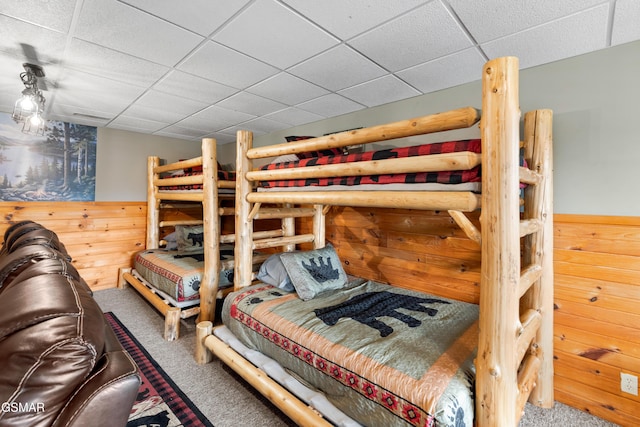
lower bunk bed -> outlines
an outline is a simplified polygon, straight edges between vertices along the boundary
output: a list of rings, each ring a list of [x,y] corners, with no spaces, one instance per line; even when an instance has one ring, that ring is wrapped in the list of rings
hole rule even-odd
[[[440,168],[442,162],[420,155],[411,160],[399,159],[365,160],[358,166],[343,165],[295,167],[288,171],[254,171],[252,159],[362,144],[473,126],[478,120],[473,109],[462,109],[289,144],[252,148],[250,132],[238,134],[236,229],[234,291],[227,296],[222,311],[222,326],[203,321],[197,325],[196,361],[206,364],[214,355],[234,370],[299,425],[392,426],[517,426],[527,401],[544,408],[553,406],[553,255],[551,123],[551,110],[538,110],[525,114],[521,136],[518,96],[518,59],[510,57],[489,61],[483,69],[481,133],[481,191],[385,190],[381,191],[337,190],[254,191],[255,180],[295,181],[329,178],[393,173],[408,174]],[[468,237],[478,243],[480,262],[480,289],[477,303],[458,301],[411,288],[412,283],[385,284],[349,276],[349,264],[341,261],[325,235],[325,217],[329,206],[342,206],[447,211]],[[279,202],[282,215],[287,209],[308,210],[313,224],[295,228],[298,232],[313,229],[313,234],[288,234],[268,242],[255,238],[252,220]],[[271,256],[262,266],[257,278],[250,268],[252,248],[284,246],[286,251]],[[480,210],[479,228],[465,214]],[[312,245],[312,250],[293,250],[295,244]]]

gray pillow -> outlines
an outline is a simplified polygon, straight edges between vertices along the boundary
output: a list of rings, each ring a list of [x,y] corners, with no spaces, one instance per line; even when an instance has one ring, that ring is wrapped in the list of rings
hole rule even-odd
[[[277,253],[272,255],[263,262],[257,274],[257,279],[265,283],[270,284],[286,291],[290,292],[294,291],[294,287],[282,262],[280,257],[281,253]]]
[[[347,276],[343,269],[335,249],[332,245],[328,245],[323,248],[310,251],[293,252],[280,254],[280,258],[299,297],[304,300],[310,300],[320,293],[329,290],[341,289],[347,282]]]
[[[193,226],[185,226],[177,225],[175,228],[176,236],[177,250],[182,253],[204,253],[203,225]]]

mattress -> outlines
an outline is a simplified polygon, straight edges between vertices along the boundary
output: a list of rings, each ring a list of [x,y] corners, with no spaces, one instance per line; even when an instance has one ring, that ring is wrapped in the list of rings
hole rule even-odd
[[[475,369],[473,363],[477,347],[478,327],[478,306],[370,281],[351,281],[344,289],[322,293],[311,300],[302,301],[295,292],[290,293],[267,284],[258,284],[230,294],[225,300],[222,316],[223,323],[241,343],[274,359],[303,382],[322,391],[330,402],[354,420],[366,426],[473,426]]]
[[[195,304],[199,302],[199,290],[204,268],[204,253],[188,253],[174,250],[156,249],[151,249],[138,252],[134,258],[134,268],[139,275],[150,284],[179,303],[191,301]],[[219,288],[233,286],[233,269],[219,271]],[[233,245],[221,245],[220,252],[221,261],[233,259]]]
[[[395,184],[404,184],[409,186],[417,184],[436,184],[443,185],[473,183],[481,183],[480,166],[467,170],[392,174],[378,175],[350,176],[267,181],[261,182],[261,186],[265,188],[292,187],[308,187],[355,186],[370,185],[368,186]],[[400,147],[360,153],[327,155],[321,155],[317,157],[307,157],[293,161],[271,163],[262,167],[261,170],[274,170],[298,167],[315,166],[408,157],[461,152],[468,152],[479,153],[481,149],[481,142],[478,138],[468,140],[452,141],[437,143],[424,144],[408,147]]]

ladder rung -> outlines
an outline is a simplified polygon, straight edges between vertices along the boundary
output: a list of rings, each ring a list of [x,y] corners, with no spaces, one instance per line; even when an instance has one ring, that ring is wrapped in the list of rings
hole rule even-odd
[[[283,246],[291,244],[297,244],[313,242],[315,238],[313,234],[303,234],[305,235],[289,236],[269,239],[265,239],[259,240],[253,242],[253,249],[261,249],[274,247]]]
[[[533,264],[524,269],[520,277],[519,284],[519,297],[523,296],[531,286],[534,283],[541,277],[542,273],[542,269],[541,265],[537,264]]]
[[[180,225],[192,226],[195,225],[202,225],[204,221],[200,220],[173,220],[171,221],[160,221],[159,223],[159,227],[166,227]]]
[[[528,168],[524,167],[519,167],[519,178],[520,182],[530,185],[536,185],[542,182],[543,176],[540,174]]]
[[[537,232],[542,229],[543,224],[541,220],[535,219],[529,219],[520,221],[520,238],[530,234]]]
[[[261,208],[254,217],[254,219],[273,219],[292,218],[307,217],[311,217],[315,215],[315,209],[311,208]]]
[[[518,374],[518,391],[516,413],[518,414],[522,414],[526,403],[532,391],[537,386],[536,382],[540,368],[541,362],[539,358],[533,355],[528,355],[523,364],[523,365]]]
[[[520,321],[521,324],[518,332],[518,336],[516,340],[516,348],[517,362],[521,361],[529,348],[533,339],[535,336],[542,322],[542,316],[537,310],[529,309],[521,316]]]

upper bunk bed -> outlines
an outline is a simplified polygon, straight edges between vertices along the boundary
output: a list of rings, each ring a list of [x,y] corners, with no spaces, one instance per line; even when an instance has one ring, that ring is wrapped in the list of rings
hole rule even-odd
[[[527,400],[541,407],[553,406],[553,276],[552,111],[543,109],[526,113],[521,136],[517,58],[508,57],[491,60],[482,69],[482,113],[472,107],[327,136],[264,147],[252,147],[252,133],[238,132],[236,198],[235,291],[225,299],[223,325],[212,329],[210,321],[197,326],[196,361],[204,364],[215,354],[300,425],[448,425],[517,426]],[[447,211],[470,239],[478,243],[481,254],[480,304],[463,303],[395,286],[338,279],[341,274],[325,237],[325,216],[331,206],[371,207]],[[480,122],[481,154],[427,155],[280,169],[254,170],[253,160],[357,145],[469,127]],[[477,167],[481,165],[481,192],[458,189],[435,191],[421,189],[361,190],[356,184],[349,191],[341,187],[291,191],[256,191],[258,180],[295,180],[465,170]],[[250,267],[253,249],[281,247],[280,260],[295,290],[268,282],[261,271],[257,277]],[[307,217],[313,232],[298,235],[292,222],[275,237],[259,238],[253,231],[253,220],[266,216],[292,219]],[[323,392],[337,412],[330,410],[324,419],[316,396],[301,390],[285,375],[287,369]],[[432,339],[422,327],[446,314],[448,321],[435,335],[446,336],[445,345]],[[387,307],[396,298],[418,301],[408,313]],[[407,324],[413,335],[388,329],[389,315]],[[386,308],[380,312],[377,303],[369,306],[362,298],[381,293],[395,296],[380,300]],[[423,365],[433,358],[448,378],[431,377],[433,371]],[[256,355],[257,351],[280,362],[285,369],[270,369],[272,362]],[[479,229],[465,214],[481,210]],[[326,308],[336,309],[343,314],[326,322]],[[385,365],[380,359],[388,352],[393,352],[393,366]],[[313,251],[291,252],[300,244],[312,245]],[[323,272],[321,281],[301,270]],[[411,360],[406,344],[419,348]],[[461,394],[448,395],[449,386],[465,391]],[[339,280],[337,286],[323,286],[329,278]],[[393,337],[391,348],[383,350],[382,343]],[[443,354],[431,355],[431,348],[444,348]],[[397,389],[392,378],[404,378]],[[459,307],[454,314],[441,307]],[[408,374],[407,366],[420,370]],[[330,335],[342,337],[331,342]],[[305,268],[296,268],[293,259]],[[455,329],[460,335],[447,335]]]
[[[199,314],[199,320],[214,320],[216,300],[232,289],[234,232],[223,232],[222,221],[225,216],[232,217],[234,213],[235,173],[221,170],[216,158],[216,139],[204,138],[201,145],[202,155],[198,157],[162,165],[158,156],[149,156],[147,164],[147,205],[146,248],[135,255],[133,269],[122,270],[120,285],[130,284],[165,316],[165,340],[178,339],[180,320]]]

